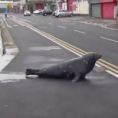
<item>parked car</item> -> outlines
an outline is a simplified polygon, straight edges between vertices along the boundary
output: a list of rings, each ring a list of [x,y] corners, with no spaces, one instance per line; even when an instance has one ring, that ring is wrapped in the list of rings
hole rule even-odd
[[[50,15],[52,14],[52,10],[43,10],[42,14],[43,16]]]
[[[52,13],[53,16],[55,16],[55,14],[57,11],[58,10],[54,10]]]
[[[72,12],[67,11],[63,10],[56,10],[54,14],[55,14],[55,17],[63,17],[72,16]]]
[[[33,10],[33,14],[42,14],[43,10],[42,9],[38,9],[34,11]]]
[[[29,10],[25,10],[24,12],[24,16],[31,16],[31,12]]]

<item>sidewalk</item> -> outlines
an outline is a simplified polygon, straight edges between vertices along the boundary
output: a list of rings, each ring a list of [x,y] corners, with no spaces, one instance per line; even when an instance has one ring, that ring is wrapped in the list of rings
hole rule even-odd
[[[104,25],[109,28],[118,29],[118,25],[116,24],[116,20],[114,19],[104,19],[91,17],[88,17],[87,21],[88,20],[91,22]]]
[[[0,25],[0,73],[3,69],[3,68],[7,66],[12,60],[18,52],[18,48],[16,46],[15,42],[14,42],[12,37],[9,32],[6,25],[6,19],[3,19],[1,15],[0,19],[1,17],[2,23]]]
[[[75,21],[80,22],[87,24],[95,25],[100,26],[111,28],[117,30],[118,30],[118,25],[116,24],[116,20],[114,19],[106,19],[96,18],[88,16],[75,16],[77,17],[72,17],[71,20],[77,22]]]
[[[112,24],[107,27],[112,28],[113,28],[118,30],[118,25],[116,24]]]

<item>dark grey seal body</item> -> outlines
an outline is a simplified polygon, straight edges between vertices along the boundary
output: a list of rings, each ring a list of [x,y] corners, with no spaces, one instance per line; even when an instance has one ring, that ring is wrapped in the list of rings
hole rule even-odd
[[[38,75],[40,77],[47,77],[62,78],[73,78],[72,81],[73,82],[77,82],[77,81],[85,79],[86,74],[87,74],[92,71],[92,70],[94,67],[97,60],[101,58],[101,55],[94,53],[89,53],[81,57],[72,59],[68,61],[63,62],[63,63],[48,67],[44,68],[37,70],[39,69],[27,69],[26,72],[26,78],[29,75]]]

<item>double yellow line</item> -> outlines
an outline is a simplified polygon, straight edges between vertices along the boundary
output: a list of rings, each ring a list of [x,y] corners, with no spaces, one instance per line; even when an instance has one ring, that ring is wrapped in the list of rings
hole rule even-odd
[[[24,23],[22,24],[25,24],[26,27],[36,32],[47,39],[50,40],[55,43],[59,45],[65,49],[66,49],[75,54],[79,56],[81,56],[87,54],[88,52],[84,50],[80,49],[80,48],[73,45],[58,38],[53,35],[50,34],[40,30],[31,25],[27,23],[22,22]],[[117,76],[118,78],[118,66],[116,66],[102,59],[101,59],[96,63],[98,64],[105,68],[105,70],[107,70],[111,72],[112,74]]]

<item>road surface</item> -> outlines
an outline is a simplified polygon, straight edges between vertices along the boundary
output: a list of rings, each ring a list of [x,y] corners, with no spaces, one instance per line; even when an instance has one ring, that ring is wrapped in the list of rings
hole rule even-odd
[[[6,68],[1,72],[0,77],[0,117],[3,118],[56,118],[72,118],[76,117],[83,118],[118,118],[118,111],[117,113],[118,106],[118,96],[117,92],[118,88],[118,79],[115,77],[105,72],[105,71],[102,67],[96,66],[92,72],[87,76],[87,81],[73,84],[70,80],[61,80],[56,78],[54,79],[43,78],[37,79],[25,79],[25,74],[24,72],[26,68],[39,68],[62,62],[62,61],[77,57],[78,52],[74,53],[70,52],[69,50],[65,49],[66,45],[62,45],[62,43],[57,42],[63,46],[59,45],[53,41],[49,40],[49,37],[42,36],[40,32],[33,28],[32,31],[30,26],[19,22],[17,23],[8,18],[7,24],[8,22],[8,28],[16,44],[19,49],[19,53],[16,56]],[[63,34],[64,27],[60,26],[56,30],[56,24],[54,27],[55,32],[59,31],[58,36],[61,35],[63,36],[58,38],[63,38],[67,40],[64,33]],[[76,39],[77,35],[77,34],[68,38],[69,43],[72,39],[71,37],[75,37],[73,39]],[[42,29],[52,31],[51,29],[42,27]],[[79,36],[85,34],[78,32]],[[45,17],[43,21],[47,20]],[[56,19],[54,23],[58,22]],[[72,41],[73,44],[76,40]],[[31,16],[26,18],[32,18]],[[42,20],[44,18],[41,16]],[[56,37],[58,35],[55,33]],[[68,31],[67,35],[68,34],[70,36]],[[40,26],[35,26],[38,27]]]

